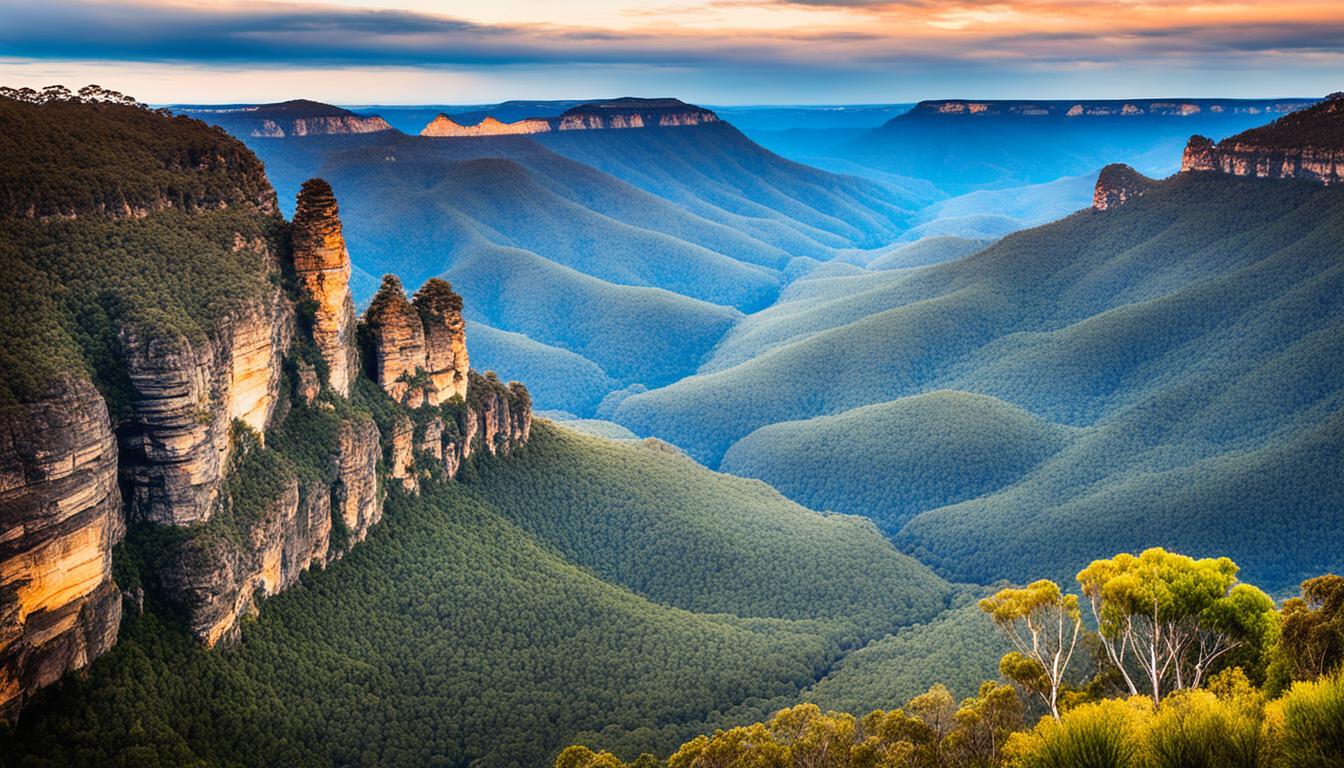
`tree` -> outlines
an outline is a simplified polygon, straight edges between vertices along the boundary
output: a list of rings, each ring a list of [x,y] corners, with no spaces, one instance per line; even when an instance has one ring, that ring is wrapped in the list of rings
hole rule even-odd
[[[1295,680],[1311,680],[1326,674],[1344,663],[1344,576],[1327,574],[1304,581],[1301,586],[1301,596],[1288,599],[1282,607],[1282,624],[1276,655],[1279,661],[1287,665],[1288,674]]]
[[[1120,672],[1131,695],[1139,694],[1136,673],[1142,674],[1153,702],[1158,704],[1167,691],[1198,687],[1213,665],[1228,652],[1251,643],[1262,643],[1270,634],[1275,622],[1273,601],[1259,589],[1237,581],[1238,567],[1228,558],[1198,560],[1153,547],[1136,556],[1125,553],[1089,564],[1077,577],[1091,605],[1108,658]]]
[[[1000,670],[1008,678],[1041,696],[1055,719],[1059,719],[1058,698],[1067,670],[1082,631],[1082,624],[1078,598],[1074,595],[1064,595],[1056,583],[1049,580],[1039,580],[1022,589],[1008,588],[980,601],[979,605],[992,619],[1016,650],[1005,655],[1001,661]]]
[[[963,701],[955,714],[956,728],[949,736],[949,746],[959,766],[996,766],[1000,764],[1002,748],[1011,734],[1024,726],[1024,707],[1015,687],[993,681],[981,683],[977,696]]]

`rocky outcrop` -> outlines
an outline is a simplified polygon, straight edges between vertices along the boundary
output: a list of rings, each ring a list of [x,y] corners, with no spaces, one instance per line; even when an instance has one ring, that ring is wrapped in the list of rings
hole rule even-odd
[[[343,235],[337,202],[329,184],[322,179],[311,179],[304,183],[298,195],[292,229],[292,255],[294,272],[301,296],[312,308],[310,331],[313,340],[327,365],[328,383],[340,395],[348,395],[353,381],[358,372],[354,304],[349,285],[351,265]]]
[[[1105,166],[1099,174],[1094,191],[1093,209],[1103,211],[1115,208],[1136,197],[1140,196],[1151,189],[1156,185],[1156,181],[1139,173],[1128,165],[1118,163]]]
[[[423,385],[420,375],[425,365],[426,356],[424,328],[419,314],[408,300],[399,278],[388,274],[365,313],[364,322],[370,338],[372,358],[372,376],[376,383],[395,400],[414,408],[423,404]]]
[[[444,280],[431,279],[417,292],[414,302],[408,301],[399,279],[390,275],[385,277],[382,285],[365,314],[365,323],[370,340],[374,379],[393,398],[412,408],[425,404],[437,405],[466,395],[469,365],[465,339],[465,324],[462,317],[462,300]]]
[[[382,516],[382,500],[379,494],[377,474],[378,460],[382,452],[378,429],[371,419],[344,420],[338,430],[336,453],[333,460],[336,478],[332,491],[331,509],[342,519],[351,543],[363,541],[371,527],[379,522]]]
[[[294,583],[305,569],[327,561],[332,523],[331,496],[323,490],[301,494],[299,480],[291,476],[284,481],[283,490],[266,505],[264,512],[237,538],[211,531],[190,537],[179,546],[169,564],[155,576],[157,594],[184,612],[194,636],[210,646],[237,637],[240,618],[256,611],[255,597],[276,594]]]
[[[121,613],[120,593],[111,577],[111,549],[125,533],[117,480],[117,450],[104,400],[87,380],[70,377],[52,396],[35,403],[0,408],[0,691],[0,720],[16,713],[26,693],[56,681],[68,671],[83,667],[113,645]]]
[[[1184,152],[1181,171],[1186,172],[1216,172],[1229,175],[1277,179],[1298,179],[1334,184],[1344,181],[1344,93],[1335,93],[1313,106],[1287,115],[1268,125],[1246,131],[1216,143],[1204,136],[1192,136]]]
[[[288,120],[264,118],[249,132],[249,136],[272,138],[337,135],[364,134],[394,130],[383,118],[377,116],[367,117],[351,114],[340,116],[322,116],[293,118]]]
[[[1311,105],[1309,101],[1299,101],[1194,99],[1190,100],[1090,100],[1081,102],[1000,100],[984,101],[954,100],[935,100],[920,102],[907,113],[909,119],[950,116],[1000,117],[1009,116],[1036,118],[1050,117],[1071,119],[1150,116],[1184,118],[1207,113],[1218,114],[1283,114]]]
[[[452,289],[450,284],[438,278],[431,278],[417,292],[412,303],[420,316],[424,330],[426,353],[424,368],[429,378],[425,388],[427,403],[437,405],[455,398],[464,399],[467,393],[469,365],[463,315],[463,300]]]
[[[513,135],[526,135],[544,133],[553,129],[550,121],[542,118],[528,118],[509,123],[505,123],[487,115],[480,123],[473,125],[463,125],[444,114],[440,114],[420,131],[420,135],[428,137],[471,137]]]
[[[126,494],[127,513],[131,520],[180,525],[206,521],[210,516],[228,459],[230,426],[236,418],[263,434],[277,402],[283,358],[292,333],[292,308],[277,287],[264,300],[226,312],[204,338],[191,339],[182,334],[156,334],[137,327],[123,328],[122,338],[133,395],[128,416],[117,431],[122,452],[121,475]]]
[[[391,478],[400,481],[403,489],[408,492],[418,492],[419,486],[418,479],[414,472],[414,454],[417,447],[414,438],[414,425],[406,414],[398,414],[388,439],[388,473]]]

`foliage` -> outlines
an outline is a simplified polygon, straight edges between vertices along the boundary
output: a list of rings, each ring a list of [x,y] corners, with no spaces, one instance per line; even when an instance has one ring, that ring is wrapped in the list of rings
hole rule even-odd
[[[1317,680],[1296,682],[1283,698],[1271,704],[1267,713],[1272,731],[1279,740],[1283,766],[1287,768],[1339,768],[1344,765],[1344,674],[1337,672]]]
[[[1041,696],[1055,719],[1059,716],[1059,696],[1082,631],[1082,619],[1077,596],[1063,594],[1057,584],[1048,580],[1039,580],[1022,589],[1006,588],[979,602],[980,608],[988,614],[1015,649],[1003,658],[999,668],[1006,678]]]
[[[1282,624],[1274,664],[1282,668],[1290,680],[1310,680],[1339,668],[1344,664],[1344,577],[1332,573],[1305,580],[1301,586],[1301,595],[1287,600],[1282,608]]]
[[[1097,560],[1078,574],[1078,581],[1090,603],[1107,656],[1124,678],[1131,696],[1141,691],[1133,672],[1141,671],[1148,693],[1157,704],[1168,691],[1198,687],[1224,655],[1245,644],[1264,651],[1276,628],[1277,617],[1272,599],[1255,587],[1237,581],[1237,566],[1228,558],[1198,560],[1153,547],[1136,556],[1124,553],[1107,560]]]

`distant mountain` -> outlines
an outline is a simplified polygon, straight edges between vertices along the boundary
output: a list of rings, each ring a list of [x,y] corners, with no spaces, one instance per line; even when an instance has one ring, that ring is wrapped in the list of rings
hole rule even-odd
[[[179,106],[175,110],[219,125],[238,137],[290,137],[376,133],[395,130],[379,116],[363,116],[342,108],[308,100],[299,99],[263,105]]]
[[[922,102],[878,128],[829,153],[886,172],[930,180],[950,193],[1047,182],[1063,176],[1092,173],[1109,162],[1124,162],[1144,172],[1164,175],[1175,170],[1180,147],[1193,132],[1220,138],[1263,123],[1269,118],[1311,105],[1313,99],[1248,100],[1166,99],[1162,100],[992,101],[943,100]]]
[[[1104,175],[1106,210],[1087,209],[1053,224],[1017,233],[963,259],[918,269],[834,277],[735,325],[698,376],[623,400],[610,415],[634,431],[673,441],[702,461],[767,479],[820,509],[870,509],[903,546],[953,580],[985,582],[1049,573],[1065,579],[1094,556],[1156,543],[1194,554],[1224,553],[1242,565],[1247,577],[1274,589],[1287,588],[1309,573],[1342,568],[1343,531],[1344,377],[1344,188],[1296,179],[1239,178],[1237,165],[1228,173],[1191,171],[1159,183],[1131,171]],[[957,407],[944,416],[916,406],[937,389],[995,398],[997,408]],[[978,476],[953,461],[927,465],[932,456],[969,457],[967,442],[996,456]],[[889,501],[872,497],[875,475],[907,478]],[[1303,127],[1302,147],[1328,144],[1329,121]],[[953,490],[928,485],[945,474],[968,483]],[[1022,475],[996,474],[996,462],[1012,458]],[[1064,443],[1045,441],[1061,427],[1074,430]],[[919,413],[884,425],[886,413]],[[1335,113],[1326,105],[1300,118]],[[902,518],[926,504],[930,507],[902,525]],[[900,445],[921,446],[903,459]]]
[[[592,384],[662,386],[693,372],[740,315],[770,305],[788,279],[788,265],[799,255],[825,262],[844,250],[887,244],[899,235],[922,202],[878,182],[827,173],[780,158],[758,146],[707,110],[672,100],[617,99],[571,107],[551,118],[532,118],[548,130],[530,135],[419,137],[391,131],[370,134],[272,137],[248,132],[240,137],[261,157],[282,199],[315,174],[329,180],[341,201],[363,213],[345,228],[357,277],[352,284],[357,300],[366,300],[379,275],[392,271],[413,285],[436,275],[446,275],[465,296],[469,320],[524,337],[499,335],[490,363],[508,377],[531,371],[539,406],[589,415],[596,404]],[[570,357],[576,355],[600,369],[599,377]]]

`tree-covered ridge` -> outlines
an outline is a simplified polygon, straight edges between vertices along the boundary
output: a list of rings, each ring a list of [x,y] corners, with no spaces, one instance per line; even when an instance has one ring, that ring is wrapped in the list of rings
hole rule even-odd
[[[1344,92],[1332,94],[1313,106],[1284,116],[1267,125],[1247,130],[1225,139],[1227,145],[1245,144],[1257,147],[1288,148],[1344,149]]]
[[[811,702],[784,709],[762,722],[701,735],[683,744],[663,761],[646,752],[627,764],[619,754],[576,744],[556,758],[555,768],[713,768],[748,765],[795,768],[1189,768],[1193,766],[1236,766],[1240,768],[1313,768],[1344,763],[1344,614],[1344,578],[1328,574],[1303,583],[1302,597],[1288,600],[1281,609],[1255,587],[1237,581],[1237,566],[1226,558],[1195,559],[1156,548],[1094,562],[1076,576],[1082,595],[1068,593],[1047,579],[1022,588],[1007,587],[978,602],[1012,647],[999,665],[1004,681],[987,681],[961,703],[939,683],[897,708],[875,710],[861,718],[844,711],[825,711]],[[1094,623],[1084,625],[1082,603],[1087,602]]]
[[[42,394],[63,374],[90,372],[114,411],[126,404],[128,383],[123,380],[121,328],[130,326],[161,336],[181,336],[196,342],[206,337],[217,319],[273,288],[268,278],[277,267],[268,244],[280,235],[281,219],[246,210],[228,209],[192,214],[171,208],[142,218],[0,219],[0,265],[10,282],[11,297],[0,310],[0,400],[27,401]]]
[[[241,205],[272,213],[277,202],[260,163],[248,149],[219,129],[190,118],[166,116],[137,105],[116,102],[52,99],[40,104],[0,95],[0,216],[42,218],[102,214],[114,216],[137,216],[166,208],[202,210]]]

